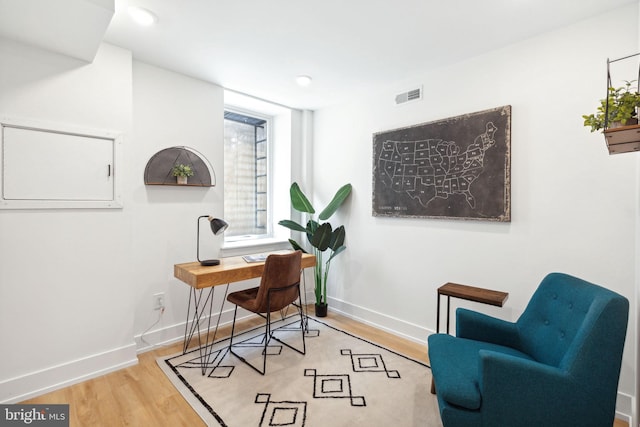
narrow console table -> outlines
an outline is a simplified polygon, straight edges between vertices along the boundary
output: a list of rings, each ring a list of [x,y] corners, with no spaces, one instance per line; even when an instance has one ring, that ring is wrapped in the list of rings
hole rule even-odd
[[[436,332],[439,333],[440,329],[440,300],[442,295],[447,296],[447,316],[446,333],[449,334],[450,322],[450,298],[452,297],[482,303],[502,307],[504,303],[507,299],[509,294],[505,292],[498,291],[454,283],[449,282],[438,288],[437,313]]]

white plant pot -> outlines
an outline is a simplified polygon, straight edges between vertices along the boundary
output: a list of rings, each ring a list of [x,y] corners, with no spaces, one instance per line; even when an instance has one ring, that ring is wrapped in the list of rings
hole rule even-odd
[[[177,182],[179,185],[183,185],[187,184],[188,177],[184,176],[177,176]]]

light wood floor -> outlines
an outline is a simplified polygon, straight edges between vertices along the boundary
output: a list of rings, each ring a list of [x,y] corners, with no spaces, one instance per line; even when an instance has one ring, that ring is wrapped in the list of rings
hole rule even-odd
[[[173,427],[182,426],[197,427],[205,425],[201,419],[186,402],[162,372],[156,362],[156,358],[182,351],[182,342],[150,351],[139,355],[139,364],[22,402],[32,404],[70,404],[70,427],[161,426]],[[378,343],[420,361],[428,362],[426,346],[412,342],[329,311],[326,322],[341,329]],[[220,329],[218,337],[227,337],[231,329],[227,327]],[[244,322],[242,326],[251,327],[261,321],[255,316],[256,320]],[[613,427],[629,427],[626,422],[616,420]]]

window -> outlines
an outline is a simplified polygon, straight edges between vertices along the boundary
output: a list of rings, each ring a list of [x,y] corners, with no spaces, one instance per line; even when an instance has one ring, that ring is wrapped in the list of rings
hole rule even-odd
[[[236,111],[227,109],[224,114],[224,160],[225,164],[224,185],[224,217],[229,224],[229,228],[225,231],[225,238],[229,240],[238,240],[270,236],[270,195],[269,156],[270,148],[271,118],[257,113]]]
[[[224,202],[224,218],[230,225],[224,234],[224,242],[220,256],[233,256],[289,249],[290,230],[277,224],[279,220],[291,218],[291,207],[289,191],[295,171],[307,170],[301,156],[308,148],[305,132],[311,132],[311,127],[303,122],[303,117],[310,117],[310,113],[304,114],[300,111],[230,90],[225,90],[224,145]],[[265,139],[264,143],[256,142]]]

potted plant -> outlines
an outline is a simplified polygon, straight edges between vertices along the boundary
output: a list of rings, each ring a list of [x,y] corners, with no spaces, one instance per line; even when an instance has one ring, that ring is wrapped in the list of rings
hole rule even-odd
[[[177,183],[182,185],[187,183],[188,177],[195,175],[190,165],[178,164],[172,168],[172,173],[177,179]]]
[[[291,184],[290,193],[292,206],[296,211],[309,214],[309,218],[305,228],[293,220],[282,220],[278,224],[292,230],[305,233],[308,241],[316,258],[316,264],[314,270],[314,287],[316,316],[321,317],[326,316],[327,308],[327,280],[332,259],[347,248],[344,243],[346,233],[343,225],[334,229],[329,222],[321,222],[329,219],[343,203],[351,192],[352,188],[351,184],[346,184],[338,190],[331,201],[315,219],[314,215],[316,211],[297,183]],[[294,249],[299,251],[308,252],[296,241],[288,239]],[[323,255],[325,251],[329,252],[328,257],[323,262]]]
[[[591,127],[591,132],[606,128],[637,124],[638,123],[637,112],[637,108],[640,107],[640,94],[636,91],[631,90],[632,81],[626,81],[625,86],[617,88],[609,87],[608,90],[607,98],[600,100],[600,103],[595,114],[583,115],[584,125]]]

